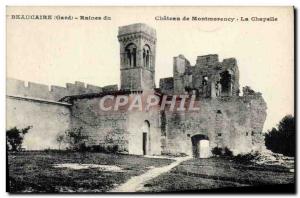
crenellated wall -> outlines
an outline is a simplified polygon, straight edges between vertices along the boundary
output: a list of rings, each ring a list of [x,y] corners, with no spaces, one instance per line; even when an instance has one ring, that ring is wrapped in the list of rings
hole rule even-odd
[[[7,81],[7,95],[18,96],[33,98],[37,98],[52,101],[58,101],[62,98],[66,96],[77,95],[91,93],[98,93],[104,91],[117,91],[119,86],[115,85],[110,85],[102,87],[97,86],[88,84],[86,85],[82,82],[76,81],[74,84],[70,83],[66,83],[66,87],[57,86],[53,85],[49,87],[48,85],[41,84],[30,82],[29,81],[27,86],[25,86],[25,81],[18,80],[16,79],[8,78]]]
[[[66,87],[54,86],[50,86],[29,82],[26,87],[24,81],[7,78],[7,94],[6,98],[7,120],[6,128],[9,129],[13,127],[16,127],[20,129],[28,126],[32,126],[28,134],[25,135],[23,146],[28,150],[57,149],[59,148],[58,142],[56,141],[56,137],[60,134],[64,134],[65,131],[71,127],[72,120],[75,120],[71,113],[71,104],[63,102],[59,102],[60,99],[66,96],[90,93],[97,93],[105,91],[111,91],[118,90],[117,85],[110,85],[101,88],[93,85],[86,85],[83,83],[78,81],[73,84],[67,82]],[[67,145],[62,145],[62,149]]]

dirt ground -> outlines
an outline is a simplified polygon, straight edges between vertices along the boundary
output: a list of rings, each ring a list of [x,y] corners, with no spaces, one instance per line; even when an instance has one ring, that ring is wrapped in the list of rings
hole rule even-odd
[[[164,169],[164,167],[173,167],[167,172],[163,172],[155,177],[141,182],[143,188],[139,188],[139,192],[167,192],[190,191],[197,191],[205,189],[216,189],[232,187],[258,186],[280,184],[294,184],[294,174],[286,168],[280,166],[276,166],[239,163],[229,159],[218,158],[200,159],[188,159],[172,166],[176,161],[171,159],[153,158],[138,156],[115,154],[93,153],[59,152],[47,151],[40,151],[38,152],[29,152],[9,153],[7,157],[7,163],[8,173],[7,177],[8,191],[13,193],[28,192],[106,192],[116,189],[137,176],[146,176],[153,171]]]
[[[155,178],[145,184],[143,191],[148,192],[161,192],[188,191],[195,192],[200,190],[238,187],[257,186],[263,186],[283,184],[294,184],[294,173],[291,172],[286,168],[278,166],[271,166],[259,165],[251,163],[244,164],[235,162],[232,160],[220,158],[210,158],[208,159],[192,159],[184,162],[170,171]]]
[[[165,159],[154,159],[137,156],[116,154],[94,153],[86,153],[84,154],[72,152],[49,152],[41,151],[39,152],[27,152],[9,153],[7,161],[8,165],[8,188],[7,190],[11,192],[98,192],[106,192],[125,182],[134,176],[140,175],[154,167],[159,167],[167,165],[173,162],[173,160]],[[121,171],[108,170],[104,171],[103,169],[96,166],[97,165],[105,165],[113,167],[120,167]],[[76,168],[68,168],[66,167],[58,168],[60,164],[64,165],[69,164],[73,164],[77,165]],[[82,164],[86,167],[89,163],[89,168],[78,168],[78,164]]]

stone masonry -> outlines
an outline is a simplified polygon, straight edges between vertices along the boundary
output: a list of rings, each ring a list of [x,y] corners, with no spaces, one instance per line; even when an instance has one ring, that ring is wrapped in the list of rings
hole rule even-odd
[[[118,37],[120,45],[120,59],[121,81],[120,89],[115,85],[100,87],[92,85],[86,85],[82,82],[68,83],[63,87],[43,85],[29,82],[25,87],[25,82],[13,79],[7,79],[7,128],[33,126],[30,132],[25,137],[25,148],[33,150],[37,150],[49,148],[58,148],[58,144],[55,140],[58,135],[69,129],[81,127],[88,137],[85,146],[117,147],[119,152],[139,155],[184,154],[199,157],[205,148],[209,157],[213,148],[217,147],[230,149],[234,154],[250,152],[252,150],[259,150],[263,145],[262,129],[266,118],[266,105],[261,93],[255,92],[249,87],[245,87],[240,92],[239,81],[239,70],[236,58],[230,58],[220,61],[217,54],[198,56],[195,65],[191,65],[189,61],[182,55],[173,58],[173,76],[161,79],[157,89],[155,84],[156,30],[144,24],[139,23],[120,27]],[[148,110],[136,111],[126,111],[126,107],[118,111],[104,111],[99,108],[100,99],[108,95],[119,96],[128,96],[130,102],[137,96],[144,98],[150,95],[154,95],[160,99],[160,103]],[[163,96],[173,97],[178,95],[195,96],[199,109],[190,111],[169,111],[160,108]],[[209,147],[203,148],[204,141],[208,142]],[[176,103],[182,101],[178,97]]]

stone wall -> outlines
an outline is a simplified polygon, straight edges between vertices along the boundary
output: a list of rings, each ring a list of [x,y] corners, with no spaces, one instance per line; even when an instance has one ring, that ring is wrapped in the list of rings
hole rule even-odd
[[[66,96],[93,93],[100,93],[106,91],[114,91],[118,90],[118,85],[111,85],[102,87],[98,87],[93,85],[86,85],[81,82],[75,82],[75,84],[67,83],[66,87],[50,86],[29,82],[27,87],[24,81],[8,78],[7,81],[7,106],[6,110],[7,122],[7,130],[13,127],[22,128],[29,126],[33,127],[25,137],[24,142],[24,147],[29,150],[40,150],[49,148],[54,149],[58,149],[58,143],[56,140],[57,134],[63,134],[68,129],[70,129],[73,118],[71,115],[71,104],[63,102],[57,102],[62,98]],[[66,145],[62,145],[63,149]]]
[[[117,145],[120,152],[141,155],[143,154],[142,136],[144,131],[143,127],[146,120],[150,125],[150,130],[147,135],[148,140],[147,149],[148,154],[161,154],[160,139],[160,135],[159,110],[152,110],[147,112],[133,111],[127,111],[128,105],[123,107],[118,111],[102,111],[99,107],[101,97],[95,97],[91,98],[74,99],[71,113],[72,121],[71,126],[76,128],[79,127],[83,127],[84,133],[88,135],[88,140],[86,143],[87,146],[100,145],[105,148]],[[130,102],[136,94],[132,94],[128,96]]]
[[[240,91],[239,90],[239,72],[236,59],[232,58],[224,59],[221,63],[216,54],[209,55],[199,56],[198,55],[195,66],[190,65],[190,62],[182,55],[173,58],[173,91],[167,90],[168,92],[172,92],[175,94],[183,94],[187,93],[192,94],[196,94],[198,97],[205,98],[209,97],[214,98],[220,96],[238,96]],[[229,80],[227,83],[222,76],[225,72],[228,72]],[[165,92],[165,80],[162,80],[162,83],[160,85],[160,89]],[[225,83],[228,87],[225,92]]]
[[[118,39],[120,44],[120,53],[121,87],[122,90],[130,90],[134,91],[141,90],[150,90],[155,88],[155,69],[156,47],[156,30],[146,25],[141,23],[140,23],[119,27],[118,35]],[[146,51],[148,51],[147,57],[146,55]],[[148,64],[144,63],[148,62]]]
[[[165,112],[166,116],[165,129],[166,127],[166,138],[162,137],[162,141],[165,141],[163,153],[173,153],[171,154],[185,153],[192,156],[192,144],[191,140],[192,136],[199,134],[208,136],[211,150],[215,147],[228,148],[234,152],[234,154],[242,153],[246,153],[252,150],[259,149],[263,142],[261,142],[263,137],[262,132],[263,125],[266,118],[266,105],[261,96],[245,96],[241,97],[238,97],[210,99],[202,99],[199,101],[200,107],[200,111],[184,112]]]
[[[142,90],[141,81],[142,83],[141,74],[141,68],[138,68],[134,69],[122,70],[121,75],[121,89],[124,90]]]
[[[172,95],[173,94],[174,86],[174,81],[173,77],[168,77],[170,78],[164,78],[160,79],[159,86],[160,89],[162,93],[169,95]]]
[[[132,154],[143,155],[143,132],[147,132],[147,150],[146,154],[149,155],[160,155],[161,153],[161,132],[160,113],[159,109],[154,108],[147,112],[143,112],[135,111],[129,113],[128,122],[128,130],[130,135],[129,138],[129,153]],[[142,127],[145,125],[145,122],[148,122],[150,125],[149,131],[147,131]]]
[[[119,90],[117,85],[110,85],[102,87],[100,87],[88,84],[86,85],[82,82],[76,81],[74,84],[70,83],[66,83],[66,87],[62,87],[53,85],[49,87],[48,85],[40,84],[32,82],[28,82],[28,86],[25,86],[25,81],[18,80],[16,79],[8,78],[6,82],[7,84],[7,90],[6,94],[9,95],[13,96],[17,96],[33,98],[37,98],[46,100],[57,101],[66,96],[75,95],[85,94],[90,93],[98,93],[104,91],[115,91]]]
[[[33,126],[25,136],[23,146],[25,148],[28,150],[39,150],[51,148],[52,149],[58,149],[59,147],[58,143],[56,140],[57,135],[65,132],[69,128],[71,120],[70,111],[70,106],[69,104],[50,101],[19,97],[7,96],[6,107],[6,128],[9,129],[15,127],[20,129],[29,126]],[[62,148],[66,147],[62,144]]]
[[[116,112],[112,111],[108,112],[101,111],[99,107],[100,101],[100,97],[95,98],[85,99],[80,99],[73,101],[72,109],[71,114],[72,119],[71,122],[71,128],[75,128],[82,127],[84,134],[88,135],[88,139],[86,142],[87,146],[99,145],[104,148],[112,147],[117,144],[119,151],[128,152],[128,133],[127,129],[128,121],[126,112]]]

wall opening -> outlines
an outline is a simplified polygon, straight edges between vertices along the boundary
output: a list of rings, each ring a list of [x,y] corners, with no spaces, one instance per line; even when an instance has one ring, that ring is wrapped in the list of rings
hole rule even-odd
[[[143,155],[147,155],[147,133],[143,132]]]
[[[125,49],[126,54],[126,58],[125,61],[126,65],[132,67],[136,67],[136,58],[137,48],[135,44],[131,43],[132,44],[128,44]]]
[[[193,156],[193,157],[198,158],[208,158],[210,155],[209,139],[206,135],[198,134],[191,137],[192,144]]]
[[[148,120],[145,120],[142,128],[142,151],[143,155],[147,155],[149,152],[149,138],[150,128],[150,124]]]
[[[232,88],[231,78],[232,78],[230,73],[228,72],[230,71],[225,71],[220,74],[221,78],[220,82],[221,86],[221,94],[224,96],[230,96],[231,94],[231,86]]]
[[[147,45],[146,44],[143,48],[143,66],[147,68],[151,68],[151,59],[152,57],[150,47]]]

